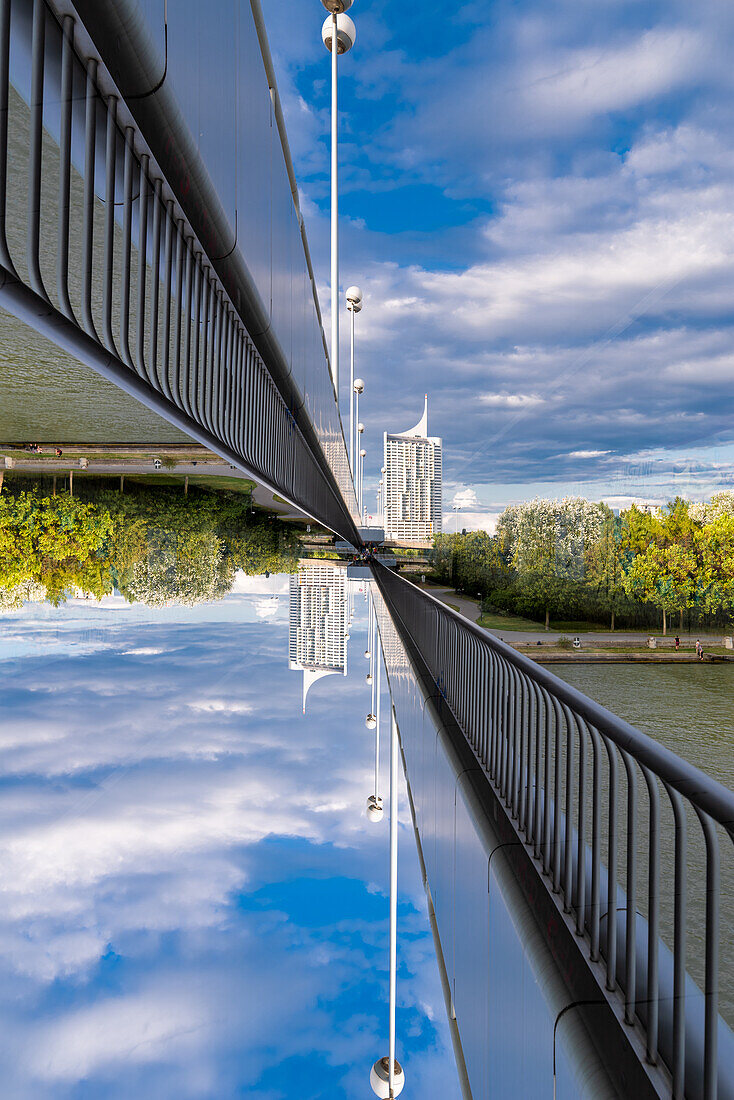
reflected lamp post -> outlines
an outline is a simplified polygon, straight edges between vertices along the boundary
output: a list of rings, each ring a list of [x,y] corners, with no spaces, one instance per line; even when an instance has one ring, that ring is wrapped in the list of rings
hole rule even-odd
[[[396,1037],[397,931],[397,861],[398,845],[397,820],[398,798],[397,786],[398,778],[398,733],[394,710],[391,705],[390,776],[390,896],[389,935],[389,1055],[380,1059],[373,1065],[370,1075],[370,1084],[375,1095],[385,1100],[396,1097],[402,1092],[405,1082],[405,1075],[402,1067],[395,1057]]]

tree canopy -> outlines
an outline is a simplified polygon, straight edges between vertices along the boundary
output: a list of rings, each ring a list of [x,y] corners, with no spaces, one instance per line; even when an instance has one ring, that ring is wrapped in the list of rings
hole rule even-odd
[[[25,599],[45,598],[57,605],[77,590],[99,597],[118,589],[128,600],[159,606],[175,602],[191,604],[219,598],[229,592],[237,569],[250,573],[289,572],[296,568],[299,544],[297,531],[273,515],[252,510],[248,499],[237,493],[196,491],[186,496],[173,491],[148,489],[141,492],[122,493],[105,488],[95,491],[92,501],[64,493],[46,497],[34,488],[9,491],[8,485],[0,496],[0,608],[18,607]]]
[[[536,500],[507,508],[499,517],[495,536],[480,531],[463,536],[437,535],[433,555],[437,575],[474,594],[480,594],[489,606],[549,621],[550,616],[591,621],[623,619],[628,625],[648,625],[661,616],[664,630],[670,614],[689,612],[699,623],[705,616],[726,622],[734,613],[734,491],[716,494],[711,501],[695,505],[679,497],[662,507],[643,509],[634,505],[616,516],[607,505],[573,497],[560,500]]]

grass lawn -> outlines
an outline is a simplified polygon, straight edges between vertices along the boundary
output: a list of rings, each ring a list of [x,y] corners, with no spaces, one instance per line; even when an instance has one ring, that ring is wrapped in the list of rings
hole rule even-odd
[[[491,630],[543,631],[544,627],[544,623],[538,623],[524,618],[508,615],[503,615],[491,613],[487,613],[480,616],[478,620],[478,625]]]

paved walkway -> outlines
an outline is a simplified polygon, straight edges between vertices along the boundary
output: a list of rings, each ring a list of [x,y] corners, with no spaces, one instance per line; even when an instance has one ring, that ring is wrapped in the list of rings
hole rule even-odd
[[[71,469],[75,473],[114,475],[156,475],[181,477],[218,476],[254,481],[254,479],[210,452],[196,453],[196,458],[177,457],[175,468],[155,470],[154,457],[165,456],[171,449],[164,446],[157,448],[152,445],[144,448],[148,457],[142,460],[133,453],[129,459],[106,459],[103,453],[89,451],[87,471],[82,471],[77,460],[51,457],[41,460],[21,452],[14,456],[14,465],[10,473],[23,474],[34,473],[66,477]],[[275,500],[272,491],[257,483],[252,493],[254,504],[277,514],[282,518],[309,522],[309,518],[284,501]],[[0,470],[5,471],[2,467],[0,458]]]
[[[479,602],[463,597],[450,588],[435,587],[432,585],[420,585],[426,592],[460,612],[465,617],[476,624],[481,614]]]

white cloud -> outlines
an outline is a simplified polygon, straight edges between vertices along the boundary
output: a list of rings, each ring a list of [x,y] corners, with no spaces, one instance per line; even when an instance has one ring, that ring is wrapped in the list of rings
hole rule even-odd
[[[529,64],[522,73],[518,105],[513,113],[536,125],[541,122],[556,131],[604,113],[626,109],[662,94],[669,95],[674,88],[691,81],[700,73],[707,60],[706,44],[701,35],[691,29],[658,27],[649,30],[622,46],[591,46],[539,58]]]
[[[195,711],[202,712],[232,714],[251,714],[254,708],[251,703],[237,702],[232,700],[216,699],[203,699],[205,700],[192,701],[185,703],[189,708]]]
[[[528,394],[518,393],[514,394],[502,393],[489,393],[480,395],[480,400],[483,404],[494,407],[511,409],[526,408],[542,404],[544,403],[544,398],[537,394]]]
[[[190,1048],[192,1037],[199,1033],[198,1042],[204,1042],[210,1025],[207,1006],[198,1004],[180,988],[168,995],[147,993],[95,1001],[93,1006],[70,1012],[34,1033],[33,1041],[25,1051],[26,1064],[32,1075],[41,1079],[77,1081],[87,1078],[101,1067],[120,1062],[144,1063],[175,1058],[177,1047],[183,1042]]]
[[[610,454],[610,450],[581,450],[577,451],[568,452],[568,457],[583,458],[595,458]]]

